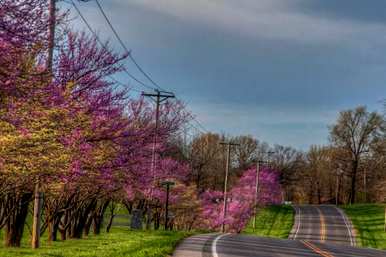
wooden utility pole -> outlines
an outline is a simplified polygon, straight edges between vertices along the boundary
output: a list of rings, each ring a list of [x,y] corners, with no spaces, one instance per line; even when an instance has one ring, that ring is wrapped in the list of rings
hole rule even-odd
[[[264,153],[268,154],[267,155],[267,157],[268,157],[266,162],[267,162],[269,168],[271,168],[271,162],[272,164],[271,160],[271,156],[276,153],[273,151],[269,151]]]
[[[263,157],[266,153],[268,157],[268,161],[260,160],[259,159],[256,163],[256,174],[255,189],[254,208],[254,214],[253,227],[253,231],[255,231],[256,230],[257,218],[258,197],[259,181],[259,176],[260,166],[264,164],[270,165],[270,156],[276,152],[270,151],[267,152],[263,152]]]
[[[339,203],[339,200],[340,196],[339,198],[340,186],[340,180],[343,173],[343,170],[339,169],[337,171],[336,191],[336,205],[340,204]]]
[[[153,183],[155,183],[156,177],[155,179],[156,161],[156,148],[158,137],[159,120],[160,112],[160,104],[170,98],[175,98],[175,97],[174,93],[162,91],[155,89],[155,93],[142,93],[142,96],[148,97],[153,100],[156,104],[155,123],[154,135],[153,140],[152,152],[151,169],[151,173],[153,177]],[[148,208],[147,215],[148,215],[146,225],[146,229],[150,229],[150,227],[152,212],[150,205]],[[151,189],[150,197],[152,201],[153,193],[153,187],[151,187]]]
[[[384,232],[386,232],[386,208],[385,206],[384,213]]]
[[[36,249],[40,247],[40,231],[41,211],[43,202],[42,201],[43,195],[40,189],[39,181],[37,181],[35,185],[34,201],[33,222],[32,235],[32,239],[31,243],[33,249]]]
[[[156,89],[155,88],[155,93],[142,93],[142,96],[149,97],[156,103],[156,111],[154,136],[153,140],[152,156],[151,167],[151,171],[154,177],[154,173],[156,166],[156,147],[158,134],[160,109],[160,104],[170,98],[175,98],[174,94],[170,92],[160,91]]]
[[[172,181],[164,181],[163,183],[162,181],[162,186],[165,186],[166,188],[166,195],[165,212],[165,222],[164,227],[165,231],[168,230],[169,226],[169,201],[170,187],[175,185],[176,184]]]
[[[253,227],[253,231],[257,230],[256,229],[257,219],[257,214],[258,196],[259,182],[259,178],[260,166],[266,162],[259,160],[256,165],[256,173],[255,190],[254,207],[254,214]]]
[[[335,201],[336,199],[335,203],[337,207],[339,203],[339,184],[340,186],[339,179],[339,175],[337,172],[336,185],[336,190]]]
[[[257,161],[256,166],[256,173],[255,190],[254,208],[254,216],[253,227],[253,231],[257,230],[256,229],[257,217],[257,199],[258,195],[259,181],[260,161]]]
[[[33,218],[32,231],[32,235],[31,246],[34,250],[40,247],[40,236],[41,230],[40,226],[41,216],[43,201],[43,194],[40,189],[40,179],[39,177],[35,183],[34,202]],[[48,30],[48,49],[46,67],[47,72],[51,82],[52,76],[53,60],[55,39],[56,17],[56,0],[49,0],[49,7]]]
[[[367,176],[366,167],[364,170],[363,187],[364,185],[364,202],[367,203]]]
[[[56,0],[49,0],[49,25],[48,30],[49,28],[48,37],[48,48],[47,63],[46,65],[47,69],[50,73],[52,72],[53,60],[54,50],[55,40],[56,20]]]
[[[228,202],[227,195],[227,190],[228,178],[230,166],[230,160],[231,146],[238,146],[239,144],[232,143],[228,142],[222,142],[219,144],[226,145],[227,147],[227,155],[226,166],[224,182],[224,187],[223,206],[223,219],[221,231],[223,233],[225,233],[225,221],[227,214],[227,200]]]

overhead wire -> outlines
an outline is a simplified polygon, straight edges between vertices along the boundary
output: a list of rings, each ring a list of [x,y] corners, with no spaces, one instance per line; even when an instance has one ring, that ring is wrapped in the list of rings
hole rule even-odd
[[[193,117],[193,119],[204,132],[209,133],[209,132],[202,124],[196,117]]]
[[[74,0],[70,0],[71,2],[71,3],[88,29],[95,37],[98,43],[104,48],[106,48],[106,46],[101,40],[98,35],[93,29],[81,11],[75,3]],[[151,87],[146,84],[137,78],[133,75],[124,67],[123,69],[124,73],[128,75],[129,77],[135,81],[140,85],[148,89],[153,90],[155,89]]]
[[[99,1],[100,0],[95,0],[96,3],[100,11],[116,38],[122,47],[128,54],[129,57],[141,73],[155,86],[159,89],[166,91],[158,85],[142,68],[135,59],[132,54],[132,51],[128,49],[117,31],[110,20]],[[195,118],[197,117],[192,116],[192,118],[198,125],[203,131],[207,133],[209,131]]]
[[[161,90],[162,90],[166,91],[156,83],[147,72],[146,73],[142,67],[141,67],[132,54],[132,51],[128,49],[123,41],[119,35],[117,31],[111,22],[106,13],[101,5],[98,0],[95,0],[96,4],[97,4],[98,8],[102,14],[108,25],[112,31],[115,36],[122,47],[127,53],[130,59],[139,71],[156,87]]]
[[[132,51],[128,49],[117,31],[111,22],[99,1],[95,0],[96,4],[97,4],[98,8],[115,36],[121,46],[127,53],[130,59],[141,73],[157,88],[160,90],[166,91],[155,82],[150,76],[139,64],[133,56]],[[93,33],[97,40],[102,46],[102,47],[106,47],[100,39],[96,32],[94,31],[89,23],[75,3],[74,0],[71,0],[71,2],[74,7],[83,21],[86,25],[92,34]],[[193,125],[190,121],[189,123],[194,129],[202,134],[208,133],[209,132],[195,116],[191,115],[191,120],[196,122],[198,126]],[[148,89],[153,90],[155,89],[140,80],[133,75],[124,67],[123,71],[132,79],[142,86]],[[124,85],[122,82],[116,81],[118,84]],[[131,90],[141,92],[132,88]],[[186,107],[183,108],[186,109]]]
[[[122,87],[127,87],[128,85],[118,80],[111,76],[110,77],[111,81],[112,80],[119,85],[124,86]],[[140,93],[144,92],[142,91],[132,87],[130,87],[130,90],[133,91]]]

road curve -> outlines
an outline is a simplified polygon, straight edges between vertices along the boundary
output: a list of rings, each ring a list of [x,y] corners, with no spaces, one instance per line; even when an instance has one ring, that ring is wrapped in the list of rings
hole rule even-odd
[[[307,256],[314,257],[379,257],[386,256],[386,251],[382,251],[331,244],[324,244],[299,240],[285,240],[266,238],[235,234],[211,234],[207,235],[201,235],[192,237],[187,239],[178,246],[173,257],[296,257],[303,257]]]
[[[176,257],[296,257],[308,256],[339,257],[375,257],[386,256],[386,251],[382,251],[355,247],[355,243],[354,230],[351,223],[346,215],[339,209],[332,205],[298,205],[294,207],[296,211],[295,219],[295,223],[288,240],[284,240],[235,234],[210,234],[197,236],[189,238],[179,245],[173,256]]]
[[[355,246],[355,235],[353,227],[349,219],[340,209],[333,205],[298,205],[294,207],[296,211],[295,219],[295,223],[290,235],[290,239],[304,240],[312,242],[316,242],[334,244],[351,246]]]

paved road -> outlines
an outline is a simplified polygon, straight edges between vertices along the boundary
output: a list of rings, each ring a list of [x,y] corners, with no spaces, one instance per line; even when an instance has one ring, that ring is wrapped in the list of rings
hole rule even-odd
[[[209,234],[192,237],[186,240],[178,247],[173,256],[176,257],[288,257],[316,256],[331,257],[377,257],[386,256],[386,251],[381,251],[370,249],[352,247],[356,244],[351,223],[341,210],[331,205],[315,206],[305,205],[303,206],[295,206],[296,213],[294,226],[289,240],[284,240],[258,237],[234,234]]]
[[[265,238],[251,236],[232,234],[228,234],[218,235],[204,235],[192,237],[181,243],[172,257],[307,257],[357,257],[379,257],[386,256],[386,251],[382,251],[338,245],[333,245],[317,243],[313,242],[311,243],[300,240],[285,240]]]
[[[296,211],[295,222],[293,229],[291,232],[290,239],[306,240],[313,242],[329,243],[341,245],[355,246],[355,234],[351,223],[345,214],[339,209],[333,205],[300,205],[294,207]]]

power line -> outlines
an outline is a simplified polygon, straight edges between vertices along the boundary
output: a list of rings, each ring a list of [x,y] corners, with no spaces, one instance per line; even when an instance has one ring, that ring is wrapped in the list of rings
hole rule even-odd
[[[125,45],[117,32],[109,19],[103,9],[98,0],[95,0],[96,3],[98,7],[108,24],[111,29],[119,42],[126,52],[130,54],[131,50],[128,50],[128,49]]]
[[[201,131],[201,129],[204,133],[202,134],[207,133],[209,133],[209,130],[204,127],[202,123],[198,120],[196,116],[192,114],[188,115],[190,116],[191,120],[196,122],[196,123],[200,129],[199,129],[195,126],[193,126],[197,129]],[[184,105],[184,109],[187,111],[188,111],[186,107]],[[177,100],[180,100],[181,101],[178,97]]]
[[[129,57],[141,73],[155,86],[159,89],[163,90],[149,75],[145,72],[135,59],[132,54],[132,51],[128,49],[117,31],[108,17],[102,6],[99,2],[100,1],[96,0],[95,1],[101,13],[105,19],[108,25],[122,47],[128,54]],[[197,117],[192,116],[192,120],[194,120],[203,131],[207,133],[209,131],[195,118]]]
[[[128,49],[119,35],[117,31],[112,24],[106,13],[101,5],[98,0],[95,0],[96,3],[100,11],[104,17],[108,25],[114,34],[120,44],[125,51],[127,52],[130,59],[141,73],[155,86],[159,89],[161,90],[165,90],[159,86],[150,76],[149,74],[144,71],[144,70],[139,64],[133,56],[132,53],[132,51]]]
[[[133,75],[127,71],[126,67],[124,67],[123,71],[131,78],[139,84],[148,89],[154,90],[154,88],[153,88],[150,86],[149,86],[140,80],[138,79]]]
[[[206,133],[206,132],[201,129],[193,124],[194,123],[190,123],[188,122],[189,127],[190,129],[194,129],[197,133],[195,134],[199,134],[202,135]]]
[[[119,35],[117,31],[112,24],[106,13],[101,5],[98,0],[94,0],[107,23],[122,47],[127,53],[130,59],[141,73],[156,87],[161,90],[165,90],[160,87],[143,69],[135,59],[132,54],[132,51],[127,48],[122,39]],[[80,10],[76,5],[73,0],[70,1],[74,7],[83,21],[86,25],[92,34],[93,33],[99,43],[105,48],[105,45],[100,39]],[[192,121],[195,121],[197,123],[198,127],[190,123],[190,125],[202,134],[208,133],[209,132],[195,116],[191,115]],[[154,90],[154,89],[137,78],[133,75],[124,67],[123,71],[132,79],[142,86],[148,89]],[[139,92],[139,90],[133,90]],[[91,0],[84,1],[87,2]],[[183,108],[186,110],[186,107]],[[119,82],[122,84],[124,83]]]
[[[106,49],[106,46],[101,40],[95,31],[94,31],[89,23],[78,7],[75,3],[74,0],[71,0],[71,3],[85,24],[88,29],[95,37],[97,41],[102,47]],[[152,89],[155,89],[151,87],[146,84],[127,71],[126,67],[124,67],[123,70],[128,76],[139,84],[148,89],[154,90]]]
[[[92,34],[94,34],[95,37],[99,44],[101,44],[103,47],[104,45],[103,43],[97,35],[95,31],[93,30],[91,26],[86,19],[82,13],[73,0],[69,0],[71,1],[71,3],[83,21]]]
[[[193,119],[198,125],[201,129],[207,133],[209,132],[202,124],[196,117],[193,117]]]
[[[119,85],[123,86],[124,87],[128,87],[128,85],[116,79],[111,76],[110,77],[111,81],[112,80]],[[129,88],[130,90],[135,92],[142,93],[143,91],[137,89],[129,86]]]

